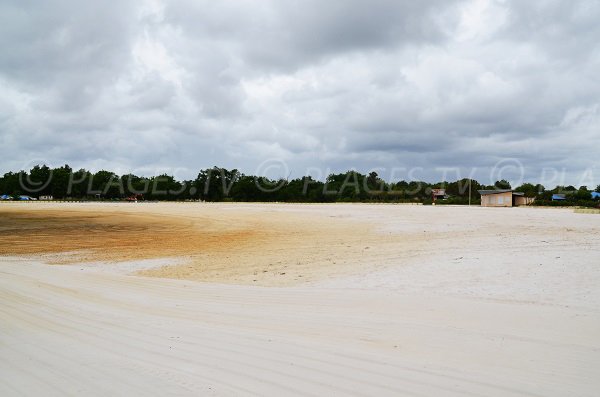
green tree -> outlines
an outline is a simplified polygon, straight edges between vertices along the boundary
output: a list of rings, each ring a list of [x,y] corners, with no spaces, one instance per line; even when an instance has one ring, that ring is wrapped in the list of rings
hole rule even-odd
[[[186,189],[182,183],[176,180],[172,175],[163,174],[150,179],[150,190],[148,194],[149,198],[157,200],[172,200],[181,199]]]
[[[20,180],[24,180],[29,176],[23,171],[17,173],[11,172],[5,173],[0,184],[0,194],[7,194],[12,196],[16,196],[20,195],[24,193],[21,185]]]
[[[91,183],[93,176],[90,172],[84,169],[78,169],[80,170],[71,173],[68,184],[66,194],[67,197],[78,198],[84,198],[90,196],[91,193],[89,191],[91,187]]]
[[[21,181],[22,188],[26,191],[33,196],[48,195],[51,191],[53,182],[53,173],[50,168],[45,165],[40,166],[36,165],[29,171],[29,175],[27,179]]]
[[[72,180],[72,175],[73,171],[69,165],[65,165],[58,168],[53,169],[52,171],[51,194],[56,198],[66,198],[69,190],[70,181]]]
[[[241,175],[237,169],[229,170],[228,169],[216,167],[200,171],[194,183],[194,187],[199,193],[200,198],[207,201],[220,201],[229,196],[234,186],[239,179]]]
[[[91,176],[89,186],[88,184],[89,193],[95,196],[99,195],[100,197],[107,198],[117,198],[124,195],[124,188],[119,177],[115,173],[104,170],[100,170]]]
[[[575,192],[574,197],[577,200],[591,200],[591,191],[588,190],[587,186],[582,186]]]
[[[511,189],[511,184],[507,181],[503,179],[504,180],[496,181],[494,184],[495,187],[499,189]]]
[[[530,183],[525,183],[515,189],[515,191],[524,193],[526,197],[535,197],[539,195],[544,192],[544,188],[541,184],[534,185]]]

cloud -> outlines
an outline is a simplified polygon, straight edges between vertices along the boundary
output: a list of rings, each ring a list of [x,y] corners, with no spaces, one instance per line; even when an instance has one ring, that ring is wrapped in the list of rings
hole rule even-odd
[[[101,1],[80,2],[63,0],[44,4],[22,1],[3,1],[0,6],[0,170],[15,170],[37,158],[55,166],[67,162],[74,167],[103,168],[150,173],[172,170],[182,177],[194,177],[198,169],[218,165],[253,173],[269,157],[284,160],[295,177],[314,169],[331,170],[384,168],[389,175],[394,168],[423,167],[422,179],[439,179],[441,167],[459,167],[466,177],[473,167],[480,178],[487,179],[494,165],[503,158],[515,159],[525,166],[527,179],[540,180],[546,168],[557,167],[572,184],[591,172],[600,178],[600,124],[598,115],[600,104],[600,53],[598,49],[600,8],[595,1],[530,1],[489,0],[451,1],[217,1],[123,1],[109,7]]]

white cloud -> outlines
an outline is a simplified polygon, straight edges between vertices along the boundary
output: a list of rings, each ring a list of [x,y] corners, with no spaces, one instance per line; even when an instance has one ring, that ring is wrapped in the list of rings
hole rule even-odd
[[[192,178],[199,168],[220,165],[253,173],[266,158],[282,158],[296,177],[311,167],[333,170],[424,166],[422,177],[436,179],[436,168],[453,166],[486,170],[502,157],[515,157],[527,167],[528,177],[535,181],[545,167],[564,166],[573,180],[596,166],[600,152],[598,112],[600,56],[599,5],[593,1],[513,1],[490,0],[407,2],[391,1],[238,1],[120,2],[118,6],[62,0],[49,5],[4,1],[0,6],[0,95],[0,170],[14,170],[36,158],[55,165],[67,162],[76,167],[140,170],[176,169]]]

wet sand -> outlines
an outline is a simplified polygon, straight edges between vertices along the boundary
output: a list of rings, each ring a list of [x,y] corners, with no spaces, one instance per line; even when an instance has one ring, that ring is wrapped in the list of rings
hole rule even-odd
[[[46,261],[55,264],[98,262],[119,262],[158,258],[177,258],[175,267],[166,259],[164,267],[140,268],[139,275],[215,282],[272,286],[295,285],[331,276],[349,274],[363,265],[360,260],[365,257],[378,257],[377,249],[388,247],[397,252],[416,247],[424,241],[421,233],[390,234],[373,233],[376,224],[358,221],[347,216],[328,215],[316,206],[268,206],[236,204],[205,204],[193,203],[163,204],[159,203],[83,204],[66,205],[50,203],[39,203],[24,205],[14,203],[0,207],[1,226],[0,252],[10,255],[41,254]],[[315,212],[301,210],[314,208]]]

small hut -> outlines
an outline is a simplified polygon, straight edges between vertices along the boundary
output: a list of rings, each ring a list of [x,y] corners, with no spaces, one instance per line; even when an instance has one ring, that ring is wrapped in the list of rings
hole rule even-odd
[[[534,200],[534,198],[525,197],[524,193],[520,192],[516,192],[510,189],[496,189],[494,190],[479,190],[481,197],[481,206],[486,207],[509,207],[527,205],[531,204]]]
[[[438,200],[441,200],[447,198],[446,191],[445,189],[432,189],[432,199],[434,202]]]

